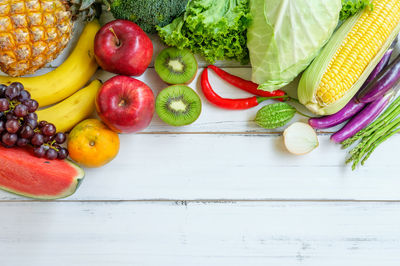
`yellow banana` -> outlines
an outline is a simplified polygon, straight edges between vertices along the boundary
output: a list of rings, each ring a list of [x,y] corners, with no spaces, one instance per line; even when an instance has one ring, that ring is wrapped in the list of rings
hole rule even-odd
[[[32,99],[38,101],[40,107],[42,107],[56,103],[68,97],[87,84],[87,83],[97,70],[98,66],[95,59],[94,52],[94,39],[97,32],[100,28],[100,25],[98,21],[94,20],[86,25],[81,35],[75,48],[67,59],[56,69],[44,75],[33,77],[16,77],[0,76],[0,84],[4,84],[8,85],[14,82],[19,82],[23,84],[26,90],[28,90],[31,94]]]
[[[42,109],[36,112],[38,116],[38,122],[43,120],[52,123],[56,126],[57,132],[67,132],[78,123],[86,118],[92,114],[95,108],[95,99],[98,91],[102,84],[99,80],[94,80],[86,87],[80,90],[74,94],[63,101],[46,109]]]

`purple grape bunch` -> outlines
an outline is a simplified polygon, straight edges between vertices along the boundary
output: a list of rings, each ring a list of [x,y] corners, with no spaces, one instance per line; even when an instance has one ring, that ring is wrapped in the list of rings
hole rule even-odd
[[[33,153],[40,158],[44,157],[50,160],[59,159],[64,159],[68,157],[68,150],[61,146],[66,140],[66,135],[61,132],[57,132],[56,127],[51,123],[44,121],[38,121],[38,115],[35,113],[38,108],[38,102],[31,98],[30,93],[24,89],[24,87],[20,82],[15,82],[7,86],[0,83],[0,141],[2,145],[9,148],[17,146],[20,147],[33,147]]]

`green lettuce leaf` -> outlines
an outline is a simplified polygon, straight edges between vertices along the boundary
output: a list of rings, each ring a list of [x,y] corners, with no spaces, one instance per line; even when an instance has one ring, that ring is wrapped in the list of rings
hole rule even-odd
[[[318,54],[320,50],[330,38],[338,23],[341,6],[341,0],[250,0],[250,11],[253,21],[248,29],[248,39],[247,44],[250,54],[250,59],[252,66],[252,80],[260,85],[259,89],[270,91],[278,89],[288,84],[304,70]]]
[[[206,60],[212,63],[218,60],[228,59],[237,60],[243,63],[248,62],[248,50],[246,46],[246,34],[247,28],[250,23],[249,5],[247,0],[192,0],[189,3],[183,16],[177,18],[170,24],[164,27],[158,27],[157,29],[160,37],[167,45],[190,49],[193,53],[198,53],[204,56]]]
[[[351,16],[355,15],[355,14],[364,9],[367,7],[371,8],[372,10],[373,6],[371,0],[342,0],[342,9],[340,13],[340,20],[345,20]]]

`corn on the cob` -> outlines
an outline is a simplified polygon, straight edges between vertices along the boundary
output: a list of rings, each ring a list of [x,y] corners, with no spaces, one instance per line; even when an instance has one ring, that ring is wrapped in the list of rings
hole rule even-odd
[[[299,85],[299,99],[304,104],[313,112],[324,115],[334,113],[340,110],[354,95],[368,76],[383,55],[385,51],[396,36],[400,29],[400,0],[373,0],[374,8],[371,10],[367,9],[344,23],[341,28],[337,31],[318,57],[304,74]]]

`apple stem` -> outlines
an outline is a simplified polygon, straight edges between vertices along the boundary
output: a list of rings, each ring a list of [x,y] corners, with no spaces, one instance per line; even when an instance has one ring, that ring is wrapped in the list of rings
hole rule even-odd
[[[115,32],[113,29],[113,28],[108,29],[112,32],[116,40],[116,45],[119,46],[120,46],[121,42],[120,44],[120,41]]]

